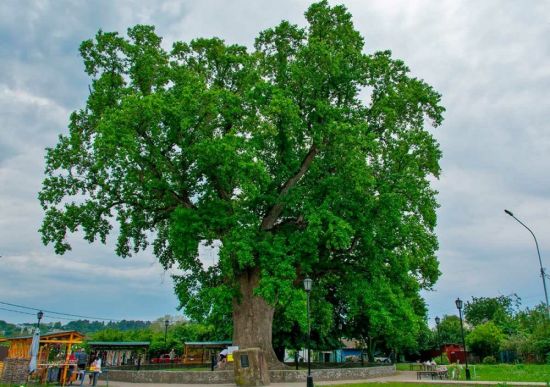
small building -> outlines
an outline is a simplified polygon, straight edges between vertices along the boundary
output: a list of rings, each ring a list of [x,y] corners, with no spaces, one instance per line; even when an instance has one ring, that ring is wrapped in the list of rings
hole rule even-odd
[[[232,345],[232,341],[210,341],[206,342],[185,342],[184,347],[183,364],[190,364],[203,365],[208,364],[212,361],[212,357],[216,357],[223,349],[228,347]]]
[[[311,361],[318,363],[334,363],[355,362],[359,362],[362,360],[363,350],[361,344],[358,340],[340,339],[341,347],[336,349],[318,350],[311,350]],[[308,358],[308,353],[306,348],[303,348],[297,351],[285,349],[284,362],[293,363],[297,360],[300,362],[307,362]]]
[[[45,334],[40,336],[39,349],[37,360],[37,373],[41,375],[50,368],[56,367],[58,369],[59,379],[61,383],[65,383],[67,379],[67,375],[70,365],[70,357],[73,350],[73,346],[82,344],[84,338],[83,334],[76,331],[62,331],[53,333]],[[3,370],[0,376],[0,381],[3,381],[3,375],[8,373],[13,374],[20,374],[21,370],[11,369],[14,367],[24,369],[24,374],[28,373],[28,366],[30,359],[30,349],[33,335],[15,337],[0,339],[0,343],[8,343],[9,345],[7,356],[4,360],[4,364],[0,366]],[[56,353],[56,359],[50,359]]]
[[[466,357],[466,353],[464,350],[463,346],[458,344],[444,344],[443,348],[443,352],[446,353],[448,359],[450,363],[455,363],[460,360],[460,363],[465,363]]]

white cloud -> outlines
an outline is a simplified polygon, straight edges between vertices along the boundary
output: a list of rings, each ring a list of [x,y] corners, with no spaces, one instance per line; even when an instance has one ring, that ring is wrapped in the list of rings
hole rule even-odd
[[[343,1],[353,14],[356,26],[365,37],[367,52],[388,48],[407,63],[414,75],[424,79],[442,93],[447,112],[443,126],[433,131],[443,150],[443,175],[435,185],[440,192],[439,234],[442,276],[434,292],[426,294],[431,314],[455,313],[453,298],[516,292],[530,305],[543,299],[534,244],[527,231],[502,212],[507,207],[533,228],[538,237],[544,262],[550,262],[550,179],[545,178],[550,164],[550,132],[547,124],[550,107],[550,47],[547,43],[550,28],[545,16],[550,14],[550,2],[521,3],[510,1],[351,1]],[[48,1],[38,2],[1,1],[0,6],[0,91],[0,253],[0,295],[18,303],[47,305],[50,309],[147,318],[174,312],[177,303],[169,279],[151,255],[143,254],[125,261],[113,256],[112,247],[75,242],[73,251],[62,257],[54,256],[51,247],[42,246],[37,232],[42,216],[36,197],[42,180],[44,148],[55,144],[57,134],[65,132],[70,112],[83,106],[89,83],[78,55],[79,42],[92,36],[100,29],[125,33],[127,27],[141,22],[156,25],[168,48],[173,41],[205,36],[219,36],[229,42],[251,46],[258,31],[273,26],[283,18],[304,26],[303,13],[311,1],[170,1],[148,2],[106,0],[97,2]],[[21,317],[0,311],[0,318],[15,320]],[[204,262],[214,259],[209,252]]]

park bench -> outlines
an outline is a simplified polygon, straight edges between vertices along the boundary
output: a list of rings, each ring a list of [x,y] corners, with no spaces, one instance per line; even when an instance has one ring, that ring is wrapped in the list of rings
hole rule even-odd
[[[448,379],[448,370],[445,368],[440,368],[442,369],[424,370],[417,371],[417,379],[420,380],[422,379],[422,376],[429,376],[433,379],[431,380],[440,379]]]

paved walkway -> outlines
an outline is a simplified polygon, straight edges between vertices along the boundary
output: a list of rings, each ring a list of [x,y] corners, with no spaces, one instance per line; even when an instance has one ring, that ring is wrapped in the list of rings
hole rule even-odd
[[[478,381],[464,381],[442,380],[433,380],[429,379],[417,380],[415,371],[398,371],[395,375],[373,378],[362,380],[332,381],[314,381],[315,386],[320,386],[344,384],[371,383],[398,382],[409,383],[413,384],[418,383],[430,384],[459,385],[471,386],[476,385],[482,386],[493,385],[504,382]],[[113,381],[109,383],[109,387],[235,387],[235,384],[175,384],[131,383]],[[547,386],[547,384],[542,382],[506,382],[506,386]],[[271,386],[276,387],[305,387],[305,382],[297,383],[272,383]],[[106,385],[105,381],[100,381],[97,385],[102,386]]]

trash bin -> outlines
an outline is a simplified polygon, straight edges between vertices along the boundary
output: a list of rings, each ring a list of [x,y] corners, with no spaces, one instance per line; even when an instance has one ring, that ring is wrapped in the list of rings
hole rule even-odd
[[[234,369],[235,383],[239,386],[247,387],[256,386],[266,386],[270,384],[269,372],[267,362],[263,351],[259,348],[247,348],[249,349],[238,350],[233,352],[234,364]]]

